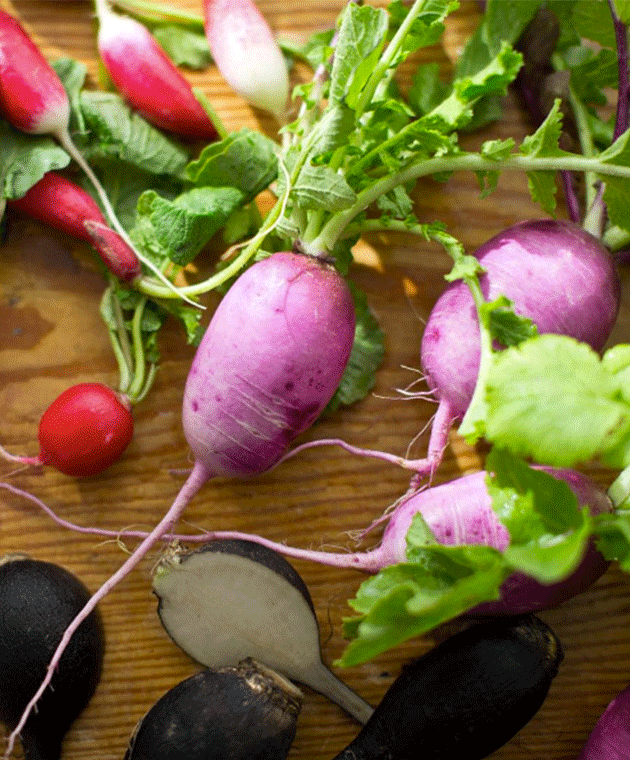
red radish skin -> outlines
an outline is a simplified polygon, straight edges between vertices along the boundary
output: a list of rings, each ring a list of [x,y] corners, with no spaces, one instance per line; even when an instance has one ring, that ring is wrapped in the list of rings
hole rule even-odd
[[[118,460],[130,442],[133,434],[133,418],[130,404],[122,397],[106,386],[98,383],[81,383],[66,389],[45,411],[40,420],[38,433],[40,452],[37,457],[18,457],[2,452],[11,460],[26,464],[51,466],[69,476],[86,477],[98,474]]]
[[[286,62],[269,26],[253,0],[204,0],[205,31],[213,58],[220,72],[232,89],[252,105],[272,113],[281,124],[285,121],[289,94],[289,80]]]
[[[199,346],[184,390],[183,427],[196,459],[192,471],[162,520],[148,533],[119,569],[99,588],[67,628],[49,664],[47,674],[8,740],[7,757],[29,715],[49,684],[56,667],[74,632],[102,598],[129,574],[158,541],[167,536],[190,502],[208,480],[219,475],[247,478],[261,473],[276,465],[292,441],[315,421],[337,389],[354,343],[355,321],[353,297],[344,279],[331,266],[314,257],[283,251],[256,262],[239,277],[219,304]]]
[[[191,299],[179,293],[173,284],[156,265],[139,252],[120,223],[105,191],[100,182],[72,140],[69,131],[70,103],[63,84],[52,67],[16,19],[5,11],[0,10],[0,111],[12,125],[29,134],[51,134],[80,167],[94,187],[112,226],[142,263],[149,268],[160,281],[187,301]]]
[[[601,715],[576,760],[627,760],[630,755],[630,686],[628,686],[612,700]]]
[[[20,198],[9,201],[8,206],[78,239],[83,240],[93,245],[103,262],[112,273],[123,282],[130,282],[141,274],[141,264],[134,252],[120,236],[108,226],[98,206],[90,195],[79,186],[55,172],[48,172]]]
[[[183,136],[210,141],[216,139],[217,131],[194,94],[190,85],[183,75],[170,59],[154,37],[143,24],[131,18],[112,12],[104,0],[99,0],[96,4],[99,23],[97,39],[98,50],[106,70],[117,88],[130,105],[157,127]]]

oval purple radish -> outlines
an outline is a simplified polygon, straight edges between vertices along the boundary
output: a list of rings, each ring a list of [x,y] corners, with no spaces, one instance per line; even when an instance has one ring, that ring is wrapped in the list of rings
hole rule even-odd
[[[262,260],[243,273],[221,301],[199,346],[186,382],[183,407],[183,424],[187,440],[195,456],[211,476],[246,477],[263,472],[278,461],[295,438],[310,426],[320,414],[338,387],[353,344],[355,325],[353,300],[346,283],[333,268],[312,257],[282,251]]]
[[[491,301],[502,295],[510,299],[516,312],[533,320],[539,332],[564,334],[589,344],[597,351],[602,349],[616,321],[620,298],[620,285],[612,258],[601,242],[581,228],[568,222],[549,220],[533,220],[508,228],[482,245],[474,254],[486,271],[479,279],[485,299]],[[479,368],[479,330],[476,309],[467,285],[461,280],[449,285],[436,302],[427,321],[421,344],[421,357],[428,384],[440,402],[448,405],[454,419],[463,416],[472,398]]]

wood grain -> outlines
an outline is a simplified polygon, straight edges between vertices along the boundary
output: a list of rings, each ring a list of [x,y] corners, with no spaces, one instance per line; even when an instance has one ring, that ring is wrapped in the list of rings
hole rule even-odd
[[[18,214],[9,214],[0,257],[0,439],[12,453],[36,454],[37,422],[43,410],[68,384],[89,380],[116,384],[116,366],[97,310],[104,283],[87,248]],[[321,447],[293,459],[274,471],[247,483],[218,480],[208,484],[188,508],[182,526],[241,529],[304,547],[354,546],[349,536],[379,516],[407,488],[408,474],[384,463]],[[442,285],[448,262],[435,246],[398,233],[367,236],[359,245],[352,278],[364,291],[387,336],[386,356],[373,393],[361,403],[316,426],[304,439],[341,436],[362,446],[404,453],[408,446],[420,456],[426,444],[425,427],[435,408],[429,400],[402,400],[396,390],[418,380],[419,346],[424,322]],[[151,527],[170,504],[184,479],[178,471],[191,465],[180,423],[181,396],[193,352],[175,322],[167,324],[160,340],[162,360],[154,389],[136,411],[136,435],[123,460],[99,477],[77,481],[49,470],[19,469],[4,462],[0,478],[37,496],[67,519],[80,524],[112,528]],[[513,740],[493,755],[496,760],[573,759],[602,709],[630,681],[629,578],[613,568],[585,594],[541,615],[560,636],[567,654],[542,710]],[[169,640],[159,623],[149,580],[158,549],[100,604],[108,639],[103,679],[94,698],[67,737],[64,756],[76,760],[114,760],[122,757],[134,724],[163,692],[199,668]],[[496,192],[481,202],[474,176],[455,176],[447,185],[424,180],[417,193],[417,213],[422,221],[441,219],[471,250],[505,226],[541,213],[529,200],[525,177],[513,174],[502,177]],[[0,552],[19,550],[67,566],[95,590],[125,558],[124,547],[60,528],[28,502],[0,490]],[[95,87],[98,69],[91,4],[82,0],[2,0],[2,5],[19,16],[48,56],[72,56],[87,65],[90,86]],[[321,626],[324,659],[330,664],[344,649],[339,622],[349,611],[346,603],[363,579],[359,574],[294,562],[311,590]],[[323,698],[308,690],[290,760],[325,760],[333,757],[356,735],[358,725]],[[432,635],[408,642],[368,664],[339,673],[350,686],[375,705],[405,663],[421,654],[458,626],[455,622]],[[312,0],[300,3],[260,0],[259,6],[278,33],[302,36],[330,26],[341,6],[340,0]],[[227,88],[214,67],[202,72],[186,72],[192,82],[203,89],[230,130],[250,125],[273,135],[277,128],[272,119],[251,109]],[[447,70],[478,21],[477,3],[464,1],[449,23],[444,44],[422,54]],[[454,433],[438,481],[482,467],[482,452],[472,450]],[[511,96],[507,96],[503,123],[469,138],[471,145],[489,137],[522,136],[528,127]],[[612,341],[628,340],[629,315],[624,307]],[[610,483],[613,474],[595,466],[588,470],[602,486]],[[220,251],[211,247],[202,255],[201,266],[211,267]],[[171,0],[180,7],[201,13],[199,0]],[[306,75],[299,66],[292,74],[296,80]],[[401,85],[408,83],[409,69],[404,70]],[[624,272],[624,296],[628,296],[628,279]]]

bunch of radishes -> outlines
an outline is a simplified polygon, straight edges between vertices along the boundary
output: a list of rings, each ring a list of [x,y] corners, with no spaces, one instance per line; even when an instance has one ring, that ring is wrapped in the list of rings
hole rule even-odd
[[[9,750],[44,694],[70,641],[101,599],[141,561],[159,540],[174,538],[176,524],[192,498],[213,477],[253,478],[282,463],[295,440],[317,420],[337,389],[351,357],[356,331],[355,303],[350,287],[334,262],[337,244],[375,198],[428,173],[463,168],[492,172],[492,162],[485,158],[467,164],[458,154],[439,163],[439,154],[375,179],[369,190],[346,189],[340,166],[354,155],[337,133],[329,145],[313,123],[320,113],[311,106],[296,121],[281,162],[277,203],[239,259],[242,272],[222,298],[199,344],[183,393],[182,426],[194,460],[190,475],[169,509],[115,573],[91,596],[68,624],[37,690],[13,725]],[[574,223],[539,219],[511,227],[485,243],[472,257],[453,256],[461,269],[436,303],[425,326],[420,355],[423,373],[438,404],[426,458],[415,461],[330,440],[357,454],[384,458],[414,472],[410,490],[391,512],[379,547],[363,554],[337,554],[296,549],[249,534],[214,529],[202,538],[248,540],[289,556],[370,573],[411,562],[409,536],[421,520],[428,530],[426,542],[447,546],[478,545],[505,552],[514,538],[496,513],[490,493],[498,478],[491,469],[417,491],[424,477],[436,478],[452,425],[458,420],[469,433],[482,418],[486,375],[493,356],[505,346],[490,330],[485,305],[500,301],[520,325],[528,324],[532,334],[555,333],[587,344],[600,353],[616,322],[621,288],[611,255],[601,240]],[[90,197],[58,175],[47,172],[14,206],[94,245],[112,275],[133,287],[146,265],[175,291],[174,284],[139,252],[120,225],[96,178],[68,137],[68,98],[56,75],[14,19],[0,11],[0,105],[6,117],[23,132],[53,134],[93,180],[112,229]],[[184,79],[142,24],[114,13],[104,0],[97,0],[98,49],[112,80],[132,106],[162,129],[209,141],[217,137],[216,128]],[[8,457],[25,463],[50,464],[68,475],[95,475],[119,457],[130,440],[133,425],[128,400],[97,384],[86,384],[69,389],[42,415],[38,458]],[[265,22],[251,2],[207,1],[205,11],[206,31],[214,59],[231,86],[254,104],[284,119],[288,96],[287,68]],[[475,612],[530,612],[557,603],[590,585],[608,566],[588,536],[580,546],[566,576],[541,582],[497,565],[495,573],[500,596]],[[613,507],[606,495],[578,472],[540,467],[535,471],[574,494],[577,505],[594,515],[609,513]],[[319,158],[337,150],[332,191],[341,199],[329,205],[304,189],[311,177],[316,184]],[[367,76],[364,92],[326,93],[333,99],[356,99],[357,131],[365,120],[370,97],[384,94]],[[288,230],[297,230],[291,250],[262,250],[274,233],[284,242]],[[43,74],[37,80],[26,75],[20,58],[1,54],[19,45],[29,66],[38,66]],[[262,80],[251,60],[263,55],[270,69]],[[142,726],[128,756],[141,757]],[[323,119],[346,119],[342,105],[337,112],[323,110]],[[422,12],[419,0],[409,9],[409,25]],[[323,88],[327,73],[317,70],[313,86]],[[136,533],[93,529],[95,534],[140,535]],[[384,45],[383,61],[403,26]],[[339,52],[331,41],[332,67],[338,66]],[[510,77],[508,59],[497,89]],[[475,607],[463,600],[458,613]],[[353,24],[350,10],[340,24]],[[546,166],[532,159],[533,171]]]

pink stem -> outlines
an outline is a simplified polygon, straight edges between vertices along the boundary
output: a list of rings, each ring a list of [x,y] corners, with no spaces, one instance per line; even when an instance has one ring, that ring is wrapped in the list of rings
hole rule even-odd
[[[6,460],[18,463],[37,466],[42,465],[42,460],[38,457],[29,457],[13,455],[8,452],[4,447],[0,446],[0,455]]]
[[[161,539],[179,518],[190,501],[210,477],[206,469],[201,464],[196,463],[189,477],[185,482],[170,508],[162,519],[114,574],[96,591],[66,629],[49,663],[45,677],[40,686],[24,710],[18,723],[7,739],[7,746],[2,760],[8,760],[13,750],[15,743],[37,703],[50,683],[62,656],[74,633],[96,606],[141,560],[148,553],[155,543]]]

